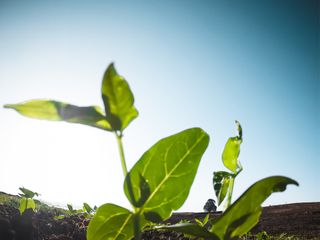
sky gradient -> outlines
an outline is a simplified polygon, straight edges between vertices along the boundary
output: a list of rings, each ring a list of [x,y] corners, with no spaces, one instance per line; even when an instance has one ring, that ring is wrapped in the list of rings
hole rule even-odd
[[[266,201],[265,205],[295,202],[320,201],[320,193],[317,174],[320,168],[319,115],[320,108],[319,59],[319,1],[139,1],[135,2],[99,1],[0,1],[0,53],[0,105],[42,98],[59,100],[82,106],[93,105],[102,105],[100,90],[103,73],[108,65],[113,61],[119,73],[127,79],[134,94],[139,116],[125,131],[124,144],[129,169],[147,149],[160,139],[190,127],[201,127],[211,136],[210,144],[203,158],[188,199],[180,211],[201,211],[208,198],[214,198],[212,183],[212,171],[226,170],[221,161],[221,154],[227,138],[236,135],[235,119],[242,123],[244,138],[239,158],[244,169],[235,182],[234,199],[258,179],[273,175],[285,175],[300,182],[300,187],[289,187],[285,193],[275,194]],[[110,133],[80,125],[41,121],[25,118],[10,110],[2,108],[0,112],[1,121],[0,132],[0,191],[16,194],[20,185],[41,193],[41,199],[55,203],[80,205],[84,202],[99,205],[108,201],[128,208],[128,203],[123,193],[123,178],[115,138]]]

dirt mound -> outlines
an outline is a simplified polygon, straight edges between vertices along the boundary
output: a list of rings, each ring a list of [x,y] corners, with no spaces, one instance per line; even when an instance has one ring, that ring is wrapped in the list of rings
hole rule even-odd
[[[86,230],[89,221],[82,214],[69,216],[62,219],[54,219],[54,214],[43,211],[35,213],[31,211],[27,211],[21,216],[19,212],[16,208],[6,205],[0,204],[0,240],[85,240]],[[289,236],[293,235],[305,239],[320,239],[320,202],[315,203],[300,203],[272,206],[263,208],[263,212],[259,223],[253,228],[252,233],[257,233],[265,230],[269,235],[279,235],[286,232]],[[150,230],[143,233],[143,239],[147,240],[164,239],[171,239],[188,240],[189,238],[178,233],[165,231],[166,232]],[[183,220],[193,222],[194,218],[203,219],[207,213],[175,213],[164,223],[176,223]],[[210,219],[217,218],[222,212],[210,213]]]

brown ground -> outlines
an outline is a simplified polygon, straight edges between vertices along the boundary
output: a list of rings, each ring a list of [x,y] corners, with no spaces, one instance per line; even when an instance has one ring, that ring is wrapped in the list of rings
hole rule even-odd
[[[0,240],[85,240],[85,231],[89,221],[80,215],[67,217],[61,220],[53,220],[53,213],[41,212],[34,214],[28,211],[24,216],[20,216],[18,210],[12,207],[0,204]],[[265,231],[270,235],[279,235],[283,233],[300,237],[300,239],[320,239],[320,202],[314,203],[300,203],[272,206],[263,208],[262,216],[259,223],[252,231],[254,233]],[[185,240],[189,239],[181,234],[172,232],[145,231],[143,235],[143,239],[154,240],[165,239],[178,240]],[[206,213],[174,213],[170,219],[165,223],[177,223],[183,219],[191,221],[195,218],[201,219],[205,217]],[[216,218],[221,213],[211,213],[210,218]]]

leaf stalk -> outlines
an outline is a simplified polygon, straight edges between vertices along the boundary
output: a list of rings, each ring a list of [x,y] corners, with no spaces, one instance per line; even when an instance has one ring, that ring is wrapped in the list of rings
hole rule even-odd
[[[115,132],[115,133],[117,140],[118,146],[120,157],[122,169],[125,179],[128,173],[126,163],[124,151],[123,146],[122,140],[122,136],[123,136],[121,132]]]

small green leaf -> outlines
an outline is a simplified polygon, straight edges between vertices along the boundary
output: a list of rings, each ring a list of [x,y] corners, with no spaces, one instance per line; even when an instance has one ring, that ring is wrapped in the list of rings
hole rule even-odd
[[[130,175],[130,171],[126,176],[125,180],[127,184],[128,188],[128,197],[130,198],[130,202],[132,203],[134,207],[140,208],[146,201],[150,195],[150,189],[149,185],[143,176],[140,173],[140,181],[139,186],[140,198],[137,200],[136,200],[133,192],[133,188]]]
[[[24,194],[18,194],[21,196],[28,198],[33,198],[34,196],[38,196],[40,195],[36,192],[34,192],[30,190],[23,187],[20,187],[19,190]]]
[[[239,139],[242,140],[242,136],[243,134],[241,124],[236,120],[235,122],[237,127],[238,135]]]
[[[217,197],[217,200],[218,206],[222,203],[226,196],[228,192],[231,178],[232,178],[232,174],[229,173],[224,171],[220,171],[218,172],[214,172],[213,177],[213,185],[216,197]]]
[[[273,176],[261,180],[252,185],[246,192],[241,195],[239,199],[230,206],[216,221],[210,230],[215,234],[221,239],[227,239],[226,236],[230,238],[235,238],[241,236],[250,230],[258,222],[261,211],[261,204],[274,192],[280,192],[285,190],[287,185],[290,184],[299,185],[296,181],[286,177],[278,176]]]
[[[20,201],[20,203],[19,210],[21,215],[23,214],[26,209],[32,209],[34,212],[36,205],[33,199],[24,197],[22,197]]]
[[[134,106],[134,97],[129,85],[125,79],[118,74],[113,64],[110,64],[105,73],[103,79],[101,93],[102,91],[102,98],[104,103],[107,120],[109,121],[114,131],[121,131],[125,129],[132,120],[138,116],[138,112]]]
[[[159,219],[166,220],[171,214],[172,210],[176,210],[182,206],[188,195],[199,165],[202,156],[206,149],[209,142],[209,137],[201,128],[192,128],[168,137],[161,140],[154,145],[146,152],[143,155],[130,171],[130,176],[132,184],[132,190],[135,199],[139,199],[141,195],[140,179],[142,175],[150,187],[150,195],[141,208],[141,212],[147,213],[151,212],[153,216],[158,215]],[[132,197],[129,191],[129,187],[126,180],[124,186],[125,192],[128,199],[132,204]]]
[[[90,214],[94,211],[93,210],[89,204],[87,203],[83,203],[83,209],[86,213]]]
[[[229,138],[224,148],[222,155],[222,159],[225,166],[226,167],[234,173],[236,174],[237,173],[237,169],[242,167],[238,161],[238,157],[240,152],[240,146],[242,142],[242,128],[239,122],[237,120],[236,122],[238,132],[238,136]]]
[[[230,138],[229,138],[226,144],[222,155],[222,159],[225,166],[234,173],[238,172],[237,171],[238,163],[238,158],[240,151],[240,145],[242,141],[237,137],[232,137]]]
[[[105,240],[109,239],[116,240],[127,240],[131,239],[134,235],[133,213],[126,209],[122,207],[112,204],[104,204],[98,208],[96,213],[90,222],[87,231],[87,240]]]
[[[181,223],[173,225],[165,226],[167,225],[156,227],[156,229],[161,229],[179,232],[190,235],[204,238],[209,240],[219,240],[219,239],[215,234],[210,232],[204,227],[202,227],[196,224],[190,223]]]
[[[67,205],[69,212],[73,214],[75,210],[74,210],[72,205],[71,204],[67,204]]]
[[[109,131],[111,131],[111,127],[104,114],[100,107],[96,106],[80,107],[62,102],[57,101],[53,100],[32,100],[17,104],[8,104],[3,107],[10,108],[14,109],[21,114],[27,117],[45,120],[58,121],[64,121],[72,123],[77,123],[87,125]]]

